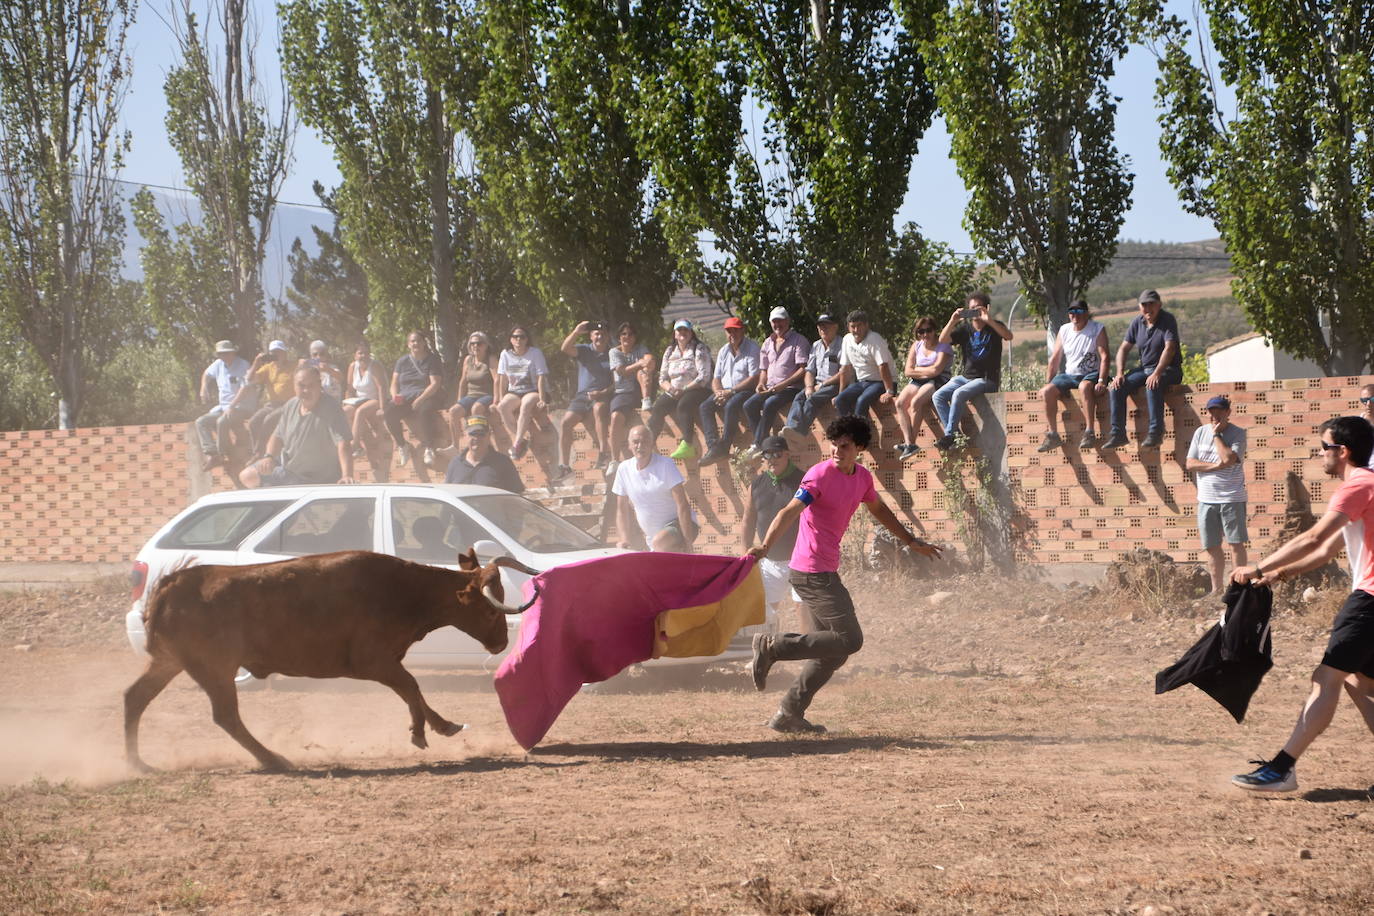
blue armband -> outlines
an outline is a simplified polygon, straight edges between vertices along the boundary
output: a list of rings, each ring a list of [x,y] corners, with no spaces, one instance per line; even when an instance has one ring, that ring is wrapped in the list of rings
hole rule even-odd
[[[809,506],[814,500],[814,495],[804,488],[798,488],[794,495],[794,499],[802,502],[804,506]]]

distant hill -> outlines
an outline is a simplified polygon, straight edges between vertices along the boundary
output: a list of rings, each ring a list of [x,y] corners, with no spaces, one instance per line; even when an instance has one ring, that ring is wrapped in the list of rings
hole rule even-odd
[[[1221,239],[1185,243],[1122,241],[1112,263],[1092,284],[1086,297],[1095,310],[1109,312],[1120,306],[1134,308],[1135,298],[1142,289],[1153,288],[1165,295],[1165,290],[1179,288],[1178,299],[1229,298],[1230,262]],[[990,290],[994,303],[1009,303],[1017,296],[1017,283],[1012,275],[1006,274]]]

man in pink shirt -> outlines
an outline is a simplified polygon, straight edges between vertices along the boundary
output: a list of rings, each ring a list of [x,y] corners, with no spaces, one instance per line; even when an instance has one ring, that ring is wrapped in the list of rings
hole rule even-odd
[[[1284,792],[1297,790],[1295,761],[1330,723],[1344,688],[1374,732],[1374,472],[1367,467],[1374,448],[1374,429],[1363,417],[1351,416],[1327,420],[1320,428],[1320,455],[1325,473],[1343,481],[1319,522],[1254,565],[1235,569],[1232,582],[1262,584],[1284,581],[1297,574],[1320,567],[1336,556],[1344,539],[1350,559],[1354,589],[1335,618],[1323,659],[1313,672],[1311,693],[1285,746],[1271,761],[1260,761],[1257,770],[1233,777],[1232,784],[1253,792]]]
[[[763,691],[771,664],[783,660],[808,660],[803,670],[780,704],[779,710],[767,724],[776,731],[821,733],[825,727],[811,723],[803,716],[816,693],[862,644],[863,638],[851,596],[839,578],[840,542],[859,504],[910,549],[929,557],[940,557],[940,549],[909,533],[878,496],[870,472],[856,461],[871,439],[871,428],[866,420],[852,415],[837,418],[825,430],[833,455],[808,470],[792,500],[776,515],[761,543],[747,553],[761,559],[793,524],[798,524],[797,539],[790,560],[790,583],[802,602],[803,615],[810,619],[809,633],[754,636],[751,674],[756,688]]]

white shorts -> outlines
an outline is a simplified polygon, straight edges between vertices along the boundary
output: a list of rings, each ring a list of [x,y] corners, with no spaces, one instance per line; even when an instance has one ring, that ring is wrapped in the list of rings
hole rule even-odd
[[[776,611],[778,605],[786,593],[784,589],[788,589],[788,581],[791,571],[786,562],[762,558],[759,562],[765,593],[765,602],[770,609]],[[800,599],[793,590],[791,596],[793,601],[800,603]]]

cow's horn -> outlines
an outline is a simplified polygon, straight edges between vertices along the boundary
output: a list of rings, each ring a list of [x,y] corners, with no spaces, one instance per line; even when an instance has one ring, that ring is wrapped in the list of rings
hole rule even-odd
[[[482,590],[483,595],[493,604],[505,614],[521,614],[530,607],[539,598],[539,590],[536,585],[533,589],[533,593],[530,599],[524,604],[518,607],[514,607],[506,604],[495,597],[490,586],[484,586]]]
[[[492,561],[496,566],[515,570],[528,575],[533,576],[539,575],[542,571],[533,568],[509,556],[501,556],[493,559]]]

